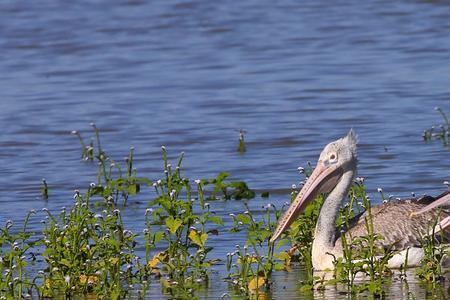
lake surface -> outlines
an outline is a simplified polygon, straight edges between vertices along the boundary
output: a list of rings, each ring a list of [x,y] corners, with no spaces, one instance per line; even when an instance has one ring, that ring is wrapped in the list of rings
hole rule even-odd
[[[442,182],[450,179],[450,151],[438,142],[424,143],[421,136],[423,130],[441,122],[441,118],[433,108],[439,106],[450,115],[450,3],[446,1],[276,1],[86,1],[68,2],[44,1],[1,1],[0,6],[0,164],[0,225],[9,219],[22,220],[28,210],[46,207],[57,209],[71,204],[74,188],[84,190],[95,178],[96,166],[80,161],[80,148],[77,140],[69,131],[78,130],[87,138],[93,136],[89,123],[94,121],[102,132],[103,147],[117,160],[123,160],[132,144],[136,150],[138,174],[157,179],[161,173],[160,145],[166,145],[172,158],[185,151],[185,172],[191,179],[213,177],[221,171],[231,172],[232,178],[246,181],[252,189],[272,191],[270,200],[256,199],[249,201],[255,211],[268,201],[278,204],[288,201],[291,185],[301,181],[296,168],[310,161],[315,162],[324,145],[344,135],[352,127],[359,135],[359,176],[365,177],[368,190],[373,199],[379,199],[376,189],[382,186],[387,196],[408,197],[411,193],[436,195],[446,189]],[[300,273],[277,273],[273,299],[303,298],[296,287]],[[245,239],[243,235],[223,234],[215,239],[222,247],[215,249],[212,256],[221,258]],[[146,198],[141,194],[142,204],[133,205],[124,212],[132,229],[141,230]],[[217,298],[228,289],[220,279],[226,275],[223,264],[213,276],[213,287],[205,293],[205,298]],[[229,223],[228,213],[244,211],[243,202],[214,203],[213,209]],[[236,152],[239,128],[246,131],[247,153]],[[50,188],[50,198],[46,202],[40,198],[41,178],[46,178]],[[402,294],[399,287],[391,293],[394,300]],[[151,294],[161,296],[159,286],[155,284]],[[293,282],[287,289],[276,288],[286,282]],[[37,218],[31,224],[37,228],[40,224]]]

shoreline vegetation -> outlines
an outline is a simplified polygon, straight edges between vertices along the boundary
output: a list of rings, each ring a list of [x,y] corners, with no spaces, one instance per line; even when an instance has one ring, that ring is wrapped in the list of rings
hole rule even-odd
[[[0,233],[0,299],[55,299],[81,297],[92,299],[123,299],[132,294],[141,299],[146,298],[150,282],[159,281],[164,295],[178,299],[196,299],[199,291],[207,289],[213,268],[224,268],[229,288],[221,297],[226,298],[269,299],[272,287],[272,272],[290,272],[292,264],[300,264],[306,271],[306,279],[298,284],[304,293],[338,286],[351,296],[364,293],[373,298],[383,297],[385,288],[393,281],[400,280],[407,285],[406,266],[395,273],[387,267],[387,261],[395,252],[377,248],[376,240],[384,238],[373,233],[371,213],[371,199],[367,196],[363,178],[357,178],[349,194],[348,202],[341,210],[337,228],[348,226],[349,219],[364,211],[369,212],[365,222],[368,235],[348,241],[342,233],[344,258],[335,258],[335,268],[328,277],[312,272],[311,247],[316,222],[324,196],[320,195],[292,225],[275,244],[269,242],[278,220],[289,203],[277,206],[269,203],[259,211],[252,211],[245,202],[256,197],[269,198],[267,191],[258,196],[244,181],[229,180],[230,174],[222,171],[214,178],[192,180],[185,176],[182,166],[184,153],[173,163],[169,161],[167,148],[161,147],[163,168],[160,179],[151,179],[137,174],[133,146],[123,164],[113,160],[102,148],[99,129],[92,122],[95,138],[88,145],[78,131],[71,132],[79,139],[82,150],[81,159],[98,165],[97,176],[85,191],[75,190],[72,203],[58,211],[51,211],[44,207],[41,212],[30,211],[22,223],[6,222]],[[441,263],[447,252],[445,246],[437,244],[432,236],[424,236],[423,245],[426,254],[421,267],[416,269],[416,277],[431,294],[445,295],[440,286],[446,272]],[[151,190],[155,197],[148,202],[140,232],[129,230],[123,222],[122,214],[134,197],[144,190]],[[230,248],[224,260],[211,257],[210,252],[216,245],[210,242],[212,236],[226,232],[245,232],[247,242],[243,245],[222,245]],[[225,226],[224,220],[213,211],[216,202],[243,200],[246,210],[241,213],[230,213],[231,226]],[[441,108],[436,108],[445,122],[424,132],[423,137],[426,142],[437,138],[447,147],[450,140],[450,123]],[[43,217],[40,232],[29,230],[29,220]],[[244,139],[245,131],[240,130],[237,151],[243,154],[247,149]],[[44,178],[41,190],[43,198],[51,200],[51,190]],[[305,181],[314,169],[309,163],[306,168],[298,168]],[[391,197],[386,198],[382,189],[379,189],[380,201],[390,201]],[[297,194],[297,187],[292,185],[291,202]],[[145,250],[138,252],[139,246]]]

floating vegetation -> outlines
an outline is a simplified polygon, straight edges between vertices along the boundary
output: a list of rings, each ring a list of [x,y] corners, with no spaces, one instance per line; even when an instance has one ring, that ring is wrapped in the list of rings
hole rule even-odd
[[[422,135],[424,140],[426,141],[430,141],[434,139],[439,140],[441,141],[444,146],[448,146],[450,142],[450,123],[448,117],[440,107],[435,107],[435,110],[441,115],[444,122],[441,124],[435,125],[433,126],[429,129],[424,131],[423,135]]]

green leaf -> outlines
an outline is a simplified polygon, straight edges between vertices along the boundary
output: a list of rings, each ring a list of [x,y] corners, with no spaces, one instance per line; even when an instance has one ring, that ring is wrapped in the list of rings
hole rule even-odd
[[[208,217],[208,220],[214,223],[219,225],[224,226],[224,223],[221,217],[217,216],[210,216],[212,217]]]
[[[156,244],[160,242],[164,236],[164,232],[162,231],[157,231],[159,232],[155,232],[154,237],[154,244]]]
[[[287,244],[288,243],[288,239],[282,239],[276,244],[276,248],[278,249]]]
[[[281,271],[286,269],[285,265],[280,263],[277,263],[273,265],[273,268],[277,271]]]
[[[69,260],[63,258],[63,259],[60,260],[60,263],[70,268],[72,265]]]
[[[239,214],[236,216],[236,220],[241,222],[245,225],[250,224],[251,220],[250,216],[249,216],[245,214]]]
[[[175,218],[172,217],[174,216],[168,216],[170,217],[166,218],[166,225],[169,229],[172,234],[174,234],[177,230],[182,224],[183,223],[181,219]]]
[[[205,244],[208,237],[208,234],[206,233],[200,233],[195,230],[191,230],[189,234],[189,237],[192,241],[194,243],[200,247],[203,248]]]
[[[139,193],[140,189],[140,185],[138,184],[130,184],[129,186],[128,184],[127,191],[128,191],[130,195],[134,195],[138,193]]]
[[[287,261],[285,260],[290,260],[290,258],[291,258],[287,252],[280,252],[278,253],[274,253],[273,256],[278,259],[280,260]]]

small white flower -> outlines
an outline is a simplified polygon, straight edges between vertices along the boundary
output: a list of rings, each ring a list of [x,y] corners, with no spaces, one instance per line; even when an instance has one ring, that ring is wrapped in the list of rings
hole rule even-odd
[[[196,179],[195,182],[196,184],[200,184],[201,182],[201,180],[200,179]]]
[[[377,188],[377,191],[380,193],[384,192],[383,191],[383,189],[381,188]]]

